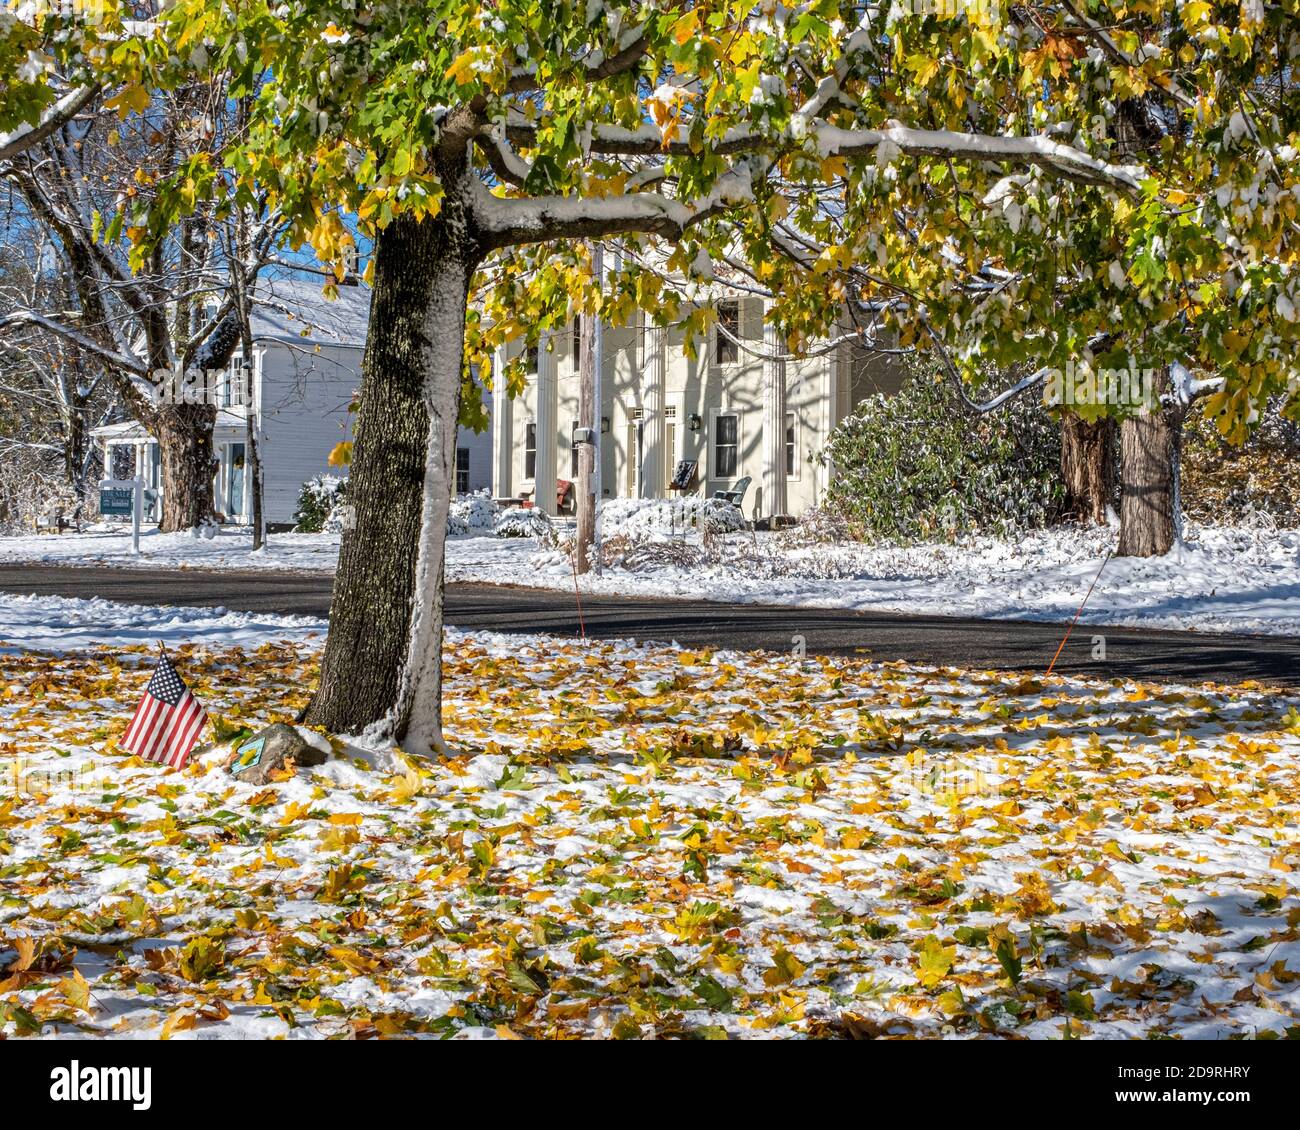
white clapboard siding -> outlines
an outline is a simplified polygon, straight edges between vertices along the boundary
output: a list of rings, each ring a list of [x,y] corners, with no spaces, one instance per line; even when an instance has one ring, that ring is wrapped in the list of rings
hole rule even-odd
[[[491,426],[479,434],[470,429],[462,426],[458,428],[457,441],[458,448],[469,449],[469,479],[468,488],[471,493],[481,490],[491,490],[493,465],[492,438]],[[492,407],[492,395],[479,385],[478,387],[490,420]]]
[[[263,465],[265,518],[268,523],[292,522],[302,484],[318,474],[343,472],[327,463],[330,452],[341,441],[350,439],[354,414],[347,410],[360,381],[361,346],[317,345],[269,341],[262,344],[261,456]]]

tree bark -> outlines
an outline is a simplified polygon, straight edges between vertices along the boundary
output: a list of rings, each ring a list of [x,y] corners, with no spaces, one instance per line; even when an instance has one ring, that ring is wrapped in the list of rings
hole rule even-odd
[[[433,344],[426,337],[426,320],[439,267],[437,220],[416,221],[401,215],[379,235],[375,250],[375,272],[348,490],[348,505],[354,518],[342,536],[319,686],[305,714],[305,720],[337,732],[355,733],[391,717],[406,659],[422,516],[426,454],[430,432],[424,398],[426,352]]]
[[[420,755],[447,752],[442,734],[441,685],[444,595],[444,556],[447,516],[455,478],[456,442],[464,361],[464,337],[470,282],[482,255],[470,213],[467,167],[444,169],[441,174],[446,193],[436,224],[425,223],[432,286],[421,329],[418,352],[428,430],[421,504],[419,547],[416,561],[408,647],[392,715],[392,736],[409,752]]]
[[[1143,557],[1158,556],[1170,552],[1177,538],[1179,525],[1178,475],[1183,423],[1186,407],[1167,395],[1168,377],[1164,373],[1159,383],[1160,405],[1142,413],[1124,419],[1121,424],[1121,524],[1117,555]]]
[[[1061,472],[1065,491],[1064,516],[1084,524],[1104,525],[1114,486],[1111,447],[1114,431],[1113,421],[1105,418],[1090,422],[1068,410],[1061,415]]]
[[[163,532],[178,532],[209,524],[214,520],[212,480],[218,465],[213,450],[213,425],[217,411],[209,405],[183,404],[160,405],[153,414],[151,430],[158,441],[161,459],[162,517],[160,528]]]

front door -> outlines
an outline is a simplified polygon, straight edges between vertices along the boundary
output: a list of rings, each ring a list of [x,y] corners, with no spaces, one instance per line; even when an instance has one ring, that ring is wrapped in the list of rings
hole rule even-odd
[[[232,443],[227,446],[226,475],[226,520],[232,522],[241,522],[245,520],[245,443]]]

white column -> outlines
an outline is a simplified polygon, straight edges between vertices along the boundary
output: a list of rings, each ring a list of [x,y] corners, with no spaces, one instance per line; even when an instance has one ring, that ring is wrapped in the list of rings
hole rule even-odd
[[[841,344],[830,352],[825,359],[824,379],[826,388],[823,407],[824,419],[819,445],[824,452],[832,433],[848,406],[840,404],[840,386],[841,366],[845,364],[846,348]],[[824,502],[826,493],[836,470],[828,458],[817,462],[818,490],[815,504],[820,505]],[[841,332],[837,326],[835,333]]]
[[[642,401],[644,412],[643,440],[644,444],[641,474],[641,498],[656,498],[664,496],[666,478],[666,460],[672,457],[665,451],[665,419],[667,355],[667,330],[656,325],[643,313],[642,341]]]
[[[536,383],[536,464],[534,504],[549,514],[556,514],[557,444],[557,398],[556,353],[548,349],[549,335],[545,335],[539,344]]]
[[[767,518],[787,513],[786,437],[786,362],[773,358],[785,352],[785,344],[776,327],[769,323],[765,326],[764,339],[765,353],[773,356],[765,357],[763,366],[764,382],[764,410],[762,436],[762,513]]]
[[[504,348],[497,348],[493,358],[492,391],[492,428],[493,462],[492,488],[495,499],[516,496],[513,486],[513,464],[514,448],[513,425],[513,404],[509,396],[505,371],[507,360]]]

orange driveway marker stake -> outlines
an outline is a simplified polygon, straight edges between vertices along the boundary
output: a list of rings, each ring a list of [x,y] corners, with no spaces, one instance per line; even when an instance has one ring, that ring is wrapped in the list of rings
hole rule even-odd
[[[1114,551],[1108,551],[1096,575],[1065,634],[1045,675],[1050,676],[1058,659],[1076,624],[1101,574]]]

